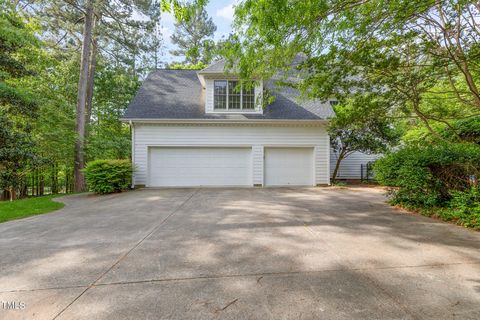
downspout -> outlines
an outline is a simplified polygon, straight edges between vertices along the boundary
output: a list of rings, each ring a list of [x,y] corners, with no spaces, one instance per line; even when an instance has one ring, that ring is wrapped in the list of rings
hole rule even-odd
[[[329,186],[332,185],[331,177],[331,173],[330,166],[331,166],[330,159],[331,154],[330,135],[327,130],[327,160],[328,184]]]
[[[133,170],[132,177],[132,183],[131,187],[134,188],[135,188],[135,129],[132,121],[130,120],[129,122],[131,134],[131,149],[132,147],[131,154],[131,161]]]

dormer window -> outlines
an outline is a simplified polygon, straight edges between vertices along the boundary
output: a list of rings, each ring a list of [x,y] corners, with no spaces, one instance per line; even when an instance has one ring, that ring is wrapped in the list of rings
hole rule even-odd
[[[255,97],[254,90],[253,86],[247,87],[235,80],[214,80],[214,110],[227,110],[231,111],[248,110],[255,110]]]

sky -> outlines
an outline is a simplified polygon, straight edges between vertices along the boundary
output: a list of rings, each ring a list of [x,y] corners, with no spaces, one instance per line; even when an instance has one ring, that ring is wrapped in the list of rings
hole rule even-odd
[[[233,7],[236,0],[210,0],[206,8],[207,12],[217,27],[214,37],[214,40],[218,40],[230,33],[231,29],[231,24],[233,20],[234,9]],[[175,20],[172,14],[168,13],[162,13],[161,22],[163,38],[165,47],[164,52],[163,60],[168,63],[174,60],[182,60],[178,57],[174,57],[169,52],[176,47],[171,43],[170,37],[175,30],[174,24]]]

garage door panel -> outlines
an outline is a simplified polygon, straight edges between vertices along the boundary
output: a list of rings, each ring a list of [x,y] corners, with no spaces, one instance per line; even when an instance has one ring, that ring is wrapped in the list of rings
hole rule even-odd
[[[313,154],[313,148],[295,148],[265,148],[265,185],[270,186],[289,186],[287,185],[297,186],[314,185]]]
[[[149,186],[236,186],[251,185],[251,148],[211,148],[179,147],[177,148],[163,147],[150,148],[150,169]]]

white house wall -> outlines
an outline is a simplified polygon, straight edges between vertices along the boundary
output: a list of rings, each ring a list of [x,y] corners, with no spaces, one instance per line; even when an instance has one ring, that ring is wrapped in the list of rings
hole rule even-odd
[[[354,152],[346,158],[342,160],[337,177],[339,179],[361,179],[361,164],[365,165],[369,162],[373,161],[380,157],[380,155],[370,154],[366,154],[359,152]],[[337,159],[337,155],[332,149],[330,152],[330,175],[332,176],[334,171]]]
[[[212,79],[206,79],[205,81],[206,85],[205,90],[205,112],[208,113],[212,113],[214,108],[214,101],[213,103],[214,95],[214,80]]]
[[[148,165],[148,148],[155,146],[242,146],[252,147],[252,180],[254,185],[264,185],[264,147],[272,147],[305,146],[314,147],[315,166],[315,184],[328,184],[330,177],[329,138],[324,126],[320,124],[316,125],[263,125],[253,124],[249,125],[215,124],[151,124],[135,123],[133,139],[135,171],[134,178],[135,185],[147,185]]]

